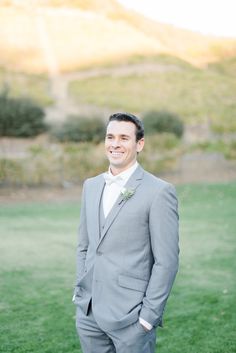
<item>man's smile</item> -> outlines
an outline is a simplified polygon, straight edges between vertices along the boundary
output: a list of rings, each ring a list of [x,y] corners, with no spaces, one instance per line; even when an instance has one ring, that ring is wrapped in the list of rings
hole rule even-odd
[[[111,156],[118,157],[119,157],[123,155],[124,153],[125,152],[111,151],[109,152],[113,155]]]

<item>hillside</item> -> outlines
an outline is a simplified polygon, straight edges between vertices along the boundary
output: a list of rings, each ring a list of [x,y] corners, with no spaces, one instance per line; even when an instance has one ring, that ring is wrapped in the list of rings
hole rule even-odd
[[[99,113],[100,117],[110,111],[119,110],[135,111],[139,114],[151,109],[167,109],[179,114],[187,124],[193,123],[210,124],[212,129],[219,132],[229,132],[236,131],[236,104],[235,100],[236,84],[236,40],[209,37],[152,21],[132,11],[128,11],[114,0],[72,0],[68,1],[58,0],[20,1],[6,0],[1,2],[0,13],[0,88],[7,82],[12,96],[29,95],[46,108],[47,118],[52,121],[58,121],[71,114],[88,114]]]
[[[54,75],[64,72],[72,71],[113,62],[119,62],[135,55],[150,56],[166,53],[182,59],[195,65],[200,66],[229,57],[236,56],[236,39],[225,39],[203,36],[189,31],[176,28],[172,26],[161,24],[146,18],[133,11],[128,11],[114,0],[91,0],[87,1],[77,0],[66,1],[58,0],[41,0],[37,2],[23,1],[2,1],[0,9],[0,28],[1,36],[0,49],[1,53],[0,66],[11,70],[32,73],[44,73]]]
[[[236,85],[236,80],[235,59],[224,61],[210,65],[206,68],[199,68],[185,62],[177,58],[165,55],[148,58],[140,58],[135,61],[121,65],[93,71],[89,70],[70,76],[69,85],[69,91],[72,96],[80,105],[95,106],[101,109],[109,108],[112,111],[120,110],[131,111],[141,114],[148,110],[169,110],[179,114],[184,121],[189,124],[198,123],[205,124],[209,123],[212,129],[218,132],[229,132],[236,131],[236,103],[235,99]]]

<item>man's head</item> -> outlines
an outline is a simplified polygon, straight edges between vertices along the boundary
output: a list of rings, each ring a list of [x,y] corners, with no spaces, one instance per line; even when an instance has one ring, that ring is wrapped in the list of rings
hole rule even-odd
[[[143,150],[144,144],[144,130],[142,122],[135,116],[131,114],[125,113],[117,113],[110,116],[107,127],[105,143],[105,149],[107,157],[110,163],[110,167],[113,174],[118,174],[123,171],[127,169],[134,164],[137,158],[137,154]]]
[[[139,118],[132,114],[128,113],[114,113],[116,114],[112,114],[109,118],[108,123],[112,121],[119,121],[130,122],[134,124],[136,128],[135,133],[136,137],[136,141],[138,141],[143,138],[144,138],[144,127],[142,122]]]

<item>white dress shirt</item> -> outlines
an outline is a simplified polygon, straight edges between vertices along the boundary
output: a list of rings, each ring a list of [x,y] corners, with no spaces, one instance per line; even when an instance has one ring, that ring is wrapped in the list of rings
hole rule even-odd
[[[121,192],[124,186],[127,182],[138,166],[137,160],[131,167],[122,172],[115,176],[111,173],[111,169],[109,168],[108,172],[104,174],[104,178],[106,182],[105,188],[104,189],[102,202],[104,214],[106,218],[115,203]],[[152,329],[152,325],[143,319],[139,317],[139,321],[147,330],[151,330]]]
[[[104,178],[106,182],[106,183],[103,194],[103,207],[105,218],[108,215],[120,194],[124,186],[133,173],[136,169],[139,163],[135,162],[136,163],[126,170],[115,176],[112,174],[110,168],[109,169],[107,173],[104,173]],[[109,180],[108,181],[105,179],[109,178]]]

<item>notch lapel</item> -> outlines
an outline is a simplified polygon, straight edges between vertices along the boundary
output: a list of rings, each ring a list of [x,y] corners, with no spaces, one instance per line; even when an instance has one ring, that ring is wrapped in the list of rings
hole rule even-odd
[[[114,205],[108,215],[103,229],[101,233],[101,237],[99,241],[98,246],[99,246],[106,234],[108,230],[118,215],[123,206],[129,201],[125,200],[121,194],[116,201]],[[144,171],[140,166],[138,166],[134,173],[131,176],[127,182],[124,187],[127,189],[131,189],[136,190],[140,184],[142,180]]]
[[[94,234],[96,234],[97,238],[97,242],[99,241],[100,227],[100,207],[102,195],[104,189],[105,183],[103,176],[101,176],[96,187],[95,193],[95,197],[93,201],[93,205],[94,215],[93,220],[94,218],[94,226],[95,230]]]

